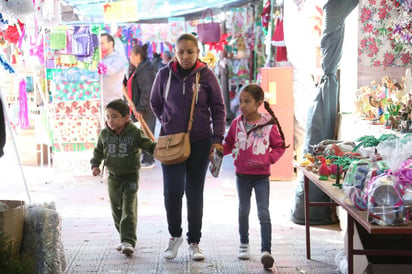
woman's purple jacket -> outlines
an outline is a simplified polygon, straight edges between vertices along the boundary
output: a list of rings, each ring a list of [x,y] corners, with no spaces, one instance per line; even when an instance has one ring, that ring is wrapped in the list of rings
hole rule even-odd
[[[190,138],[193,142],[212,136],[212,143],[217,143],[221,144],[224,136],[226,123],[225,116],[225,107],[221,89],[214,73],[209,69],[205,63],[198,61],[196,66],[190,74],[183,79],[177,69],[177,62],[171,62],[165,67],[159,70],[154,81],[151,93],[151,106],[154,112],[161,124],[161,130],[160,135],[166,135],[186,131],[189,117],[193,91],[197,72],[200,72],[199,90],[197,102],[195,106],[193,126],[191,131]],[[169,81],[169,90],[167,88]],[[167,99],[165,97],[167,92]]]

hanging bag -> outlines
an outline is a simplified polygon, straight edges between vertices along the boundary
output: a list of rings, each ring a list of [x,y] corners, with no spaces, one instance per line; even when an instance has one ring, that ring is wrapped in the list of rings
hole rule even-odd
[[[212,22],[210,23],[198,23],[197,28],[198,40],[203,43],[211,43],[220,41],[220,24],[218,23],[213,22],[213,13],[211,9],[206,9],[203,14],[203,20],[205,19],[207,11],[208,13],[209,11],[211,16]]]
[[[193,122],[194,109],[198,91],[200,75],[199,71],[196,75],[196,82],[193,94],[189,119],[188,122],[187,131],[163,136],[159,136],[154,152],[153,156],[163,164],[167,165],[171,165],[181,163],[188,159],[190,155],[191,151],[190,146],[190,134]]]

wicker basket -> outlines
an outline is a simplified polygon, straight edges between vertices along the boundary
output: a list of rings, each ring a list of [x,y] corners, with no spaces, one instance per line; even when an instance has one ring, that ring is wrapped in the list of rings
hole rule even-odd
[[[25,213],[25,201],[9,200],[0,200],[0,202],[7,204],[9,208],[3,211],[0,211],[0,231],[5,234],[5,236],[13,242],[15,254],[17,255],[19,254],[23,236],[23,232]]]

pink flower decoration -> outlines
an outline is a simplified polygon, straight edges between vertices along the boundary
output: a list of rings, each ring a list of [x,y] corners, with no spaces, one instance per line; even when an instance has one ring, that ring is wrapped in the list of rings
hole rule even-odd
[[[101,74],[106,74],[107,72],[107,66],[103,63],[99,63],[98,66],[98,73]]]

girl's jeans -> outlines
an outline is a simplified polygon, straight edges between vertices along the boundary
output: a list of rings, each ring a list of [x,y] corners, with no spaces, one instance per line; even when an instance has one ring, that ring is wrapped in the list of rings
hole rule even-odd
[[[271,224],[269,208],[269,198],[270,190],[268,177],[262,178],[257,178],[242,176],[237,176],[237,189],[239,200],[238,219],[239,225],[240,243],[249,243],[249,218],[251,194],[253,189],[255,190],[255,194],[257,206],[258,216],[260,224],[261,240],[261,252],[266,251],[271,252]]]
[[[182,202],[183,194],[186,194],[187,206],[188,229],[187,236],[188,243],[199,243],[201,237],[201,233],[203,212],[203,195],[205,178],[209,162],[209,155],[211,144],[211,138],[207,138],[196,142],[191,142],[191,154],[188,160],[182,163],[174,165],[166,165],[162,164],[164,187],[164,201],[166,210],[169,234],[173,237],[180,237],[182,234]]]

